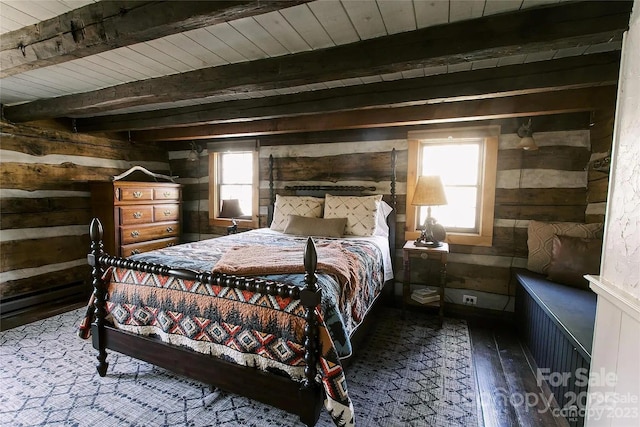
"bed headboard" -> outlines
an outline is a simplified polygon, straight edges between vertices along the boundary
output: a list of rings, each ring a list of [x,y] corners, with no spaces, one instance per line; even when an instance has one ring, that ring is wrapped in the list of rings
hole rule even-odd
[[[308,185],[286,186],[284,189],[294,195],[319,197],[323,197],[327,194],[338,195],[354,195],[383,194],[383,198],[393,209],[387,220],[389,227],[389,243],[391,250],[392,261],[395,260],[396,226],[397,203],[396,188],[396,162],[397,154],[395,148],[391,152],[390,179],[390,193],[373,186]],[[270,200],[268,211],[268,218],[267,225],[272,223],[276,194],[274,186],[274,162],[273,155],[269,156],[269,178]]]

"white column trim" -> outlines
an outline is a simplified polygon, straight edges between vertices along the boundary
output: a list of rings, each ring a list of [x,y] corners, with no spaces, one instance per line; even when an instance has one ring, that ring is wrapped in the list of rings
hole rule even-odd
[[[587,275],[585,277],[590,283],[590,288],[600,297],[605,298],[622,311],[640,323],[640,300],[623,290],[603,280],[601,276]]]

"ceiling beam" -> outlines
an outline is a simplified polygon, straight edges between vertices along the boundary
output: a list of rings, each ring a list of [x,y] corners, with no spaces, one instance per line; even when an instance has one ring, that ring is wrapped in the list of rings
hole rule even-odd
[[[55,117],[89,114],[148,104],[206,97],[215,95],[273,89],[410,70],[519,54],[539,52],[541,47],[551,50],[602,43],[621,38],[628,25],[631,2],[594,2],[564,3],[551,8],[535,8],[513,14],[497,15],[378,38],[321,50],[197,70],[181,74],[128,83],[91,92],[35,101],[5,108],[5,114],[8,119],[18,122]]]
[[[346,129],[361,129],[381,127],[421,125],[534,116],[596,110],[616,99],[616,86],[601,86],[603,87],[575,89],[552,92],[521,95],[499,98],[439,103],[419,106],[380,108],[261,120],[247,122],[196,126],[132,132],[131,137],[133,141],[140,142],[247,137],[303,132],[313,132]]]
[[[223,22],[264,13],[305,2],[310,0],[276,1],[244,0],[246,1],[182,1],[178,3],[171,1],[100,1],[71,11],[59,16],[2,35],[0,39],[0,79],[26,71],[100,53],[105,51]]]
[[[416,105],[435,100],[450,101],[475,98],[489,98],[616,83],[618,78],[620,51],[603,53],[516,65],[384,82],[246,100],[230,101],[185,107],[96,117],[76,120],[76,129],[80,132],[144,130],[199,124],[208,124],[263,119],[385,106]]]
[[[508,133],[515,133],[525,119],[521,117],[508,118],[491,120],[461,122],[456,124],[448,123],[395,127],[382,127],[367,129],[353,129],[317,132],[279,134],[259,137],[260,146],[281,145],[292,145],[313,144],[360,141],[376,141],[398,139],[406,139],[408,131],[442,130],[455,128],[493,126],[501,126],[501,134]],[[547,132],[584,129],[589,130],[591,112],[572,113],[547,115],[543,116],[536,116],[533,127],[535,132]],[[184,143],[171,142],[172,146],[177,147]]]

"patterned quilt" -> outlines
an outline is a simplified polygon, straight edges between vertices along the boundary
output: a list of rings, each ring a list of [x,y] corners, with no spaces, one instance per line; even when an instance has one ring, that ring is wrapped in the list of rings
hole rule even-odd
[[[143,335],[154,335],[171,344],[183,346],[244,365],[282,374],[301,382],[304,377],[304,308],[298,301],[278,296],[266,296],[255,293],[113,267],[109,272],[110,278],[107,308],[113,322],[118,328]],[[351,353],[350,335],[359,325],[384,285],[383,259],[380,249],[372,242],[356,239],[331,239],[313,238],[318,247],[338,245],[358,262],[349,262],[350,275],[338,275],[317,271],[318,285],[322,290],[322,301],[316,311],[320,318],[321,356],[318,365],[319,380],[325,389],[325,406],[337,425],[354,425],[353,410],[339,359]],[[136,255],[132,259],[203,271],[212,271],[225,252],[248,246],[272,247],[274,252],[281,250],[289,253],[299,248],[299,260],[302,265],[306,238],[275,233],[266,228],[219,238],[190,243]],[[257,275],[267,279],[304,287],[304,273]],[[322,251],[318,251],[318,264],[322,266]]]

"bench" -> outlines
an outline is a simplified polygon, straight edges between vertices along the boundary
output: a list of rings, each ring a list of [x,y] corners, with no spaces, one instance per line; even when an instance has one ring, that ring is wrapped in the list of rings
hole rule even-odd
[[[544,378],[569,424],[579,427],[584,425],[584,415],[578,408],[585,408],[588,378],[596,311],[596,294],[591,291],[563,285],[547,280],[544,275],[535,273],[525,269],[514,268],[512,274],[518,285],[516,291],[516,318],[521,340],[528,348],[538,368],[537,378]]]

